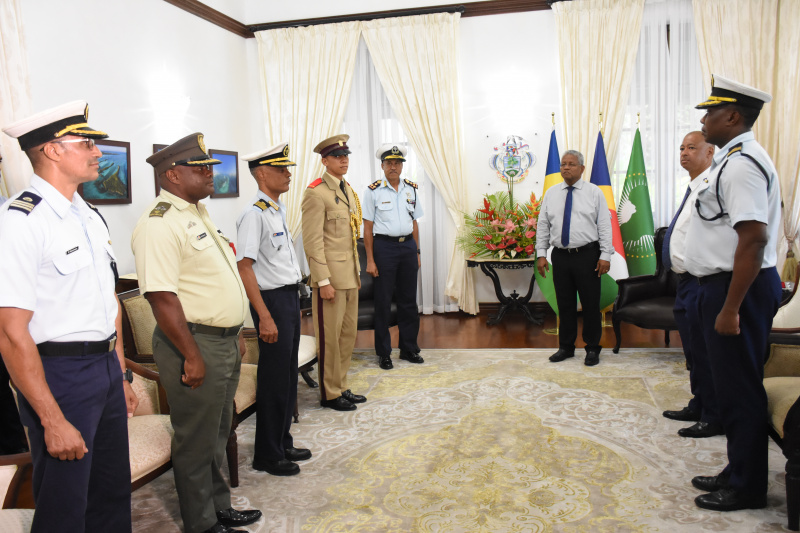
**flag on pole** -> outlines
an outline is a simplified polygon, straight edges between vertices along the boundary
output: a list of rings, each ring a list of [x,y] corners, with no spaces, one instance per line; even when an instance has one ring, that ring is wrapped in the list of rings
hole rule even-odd
[[[560,173],[560,159],[554,127],[551,134],[545,173],[546,173],[542,195],[542,199],[548,189],[557,184],[561,183],[563,179]],[[538,273],[538,269],[534,267],[536,281],[543,295],[553,310],[558,316],[558,309],[553,281],[553,267],[551,263],[547,277],[543,277]],[[549,254],[552,250],[548,250],[548,262],[549,260]]]
[[[656,268],[656,259],[654,245],[654,225],[648,185],[641,141],[640,131],[637,127],[625,181],[619,205],[619,222],[629,275],[634,276],[654,273]]]
[[[604,194],[609,210],[611,218],[613,248],[615,252],[611,257],[609,274],[614,280],[628,278],[628,273],[619,225],[605,151],[602,133],[598,132],[597,143],[592,166],[590,182],[598,186]],[[616,283],[602,283],[601,294],[601,310],[614,303],[618,290]]]

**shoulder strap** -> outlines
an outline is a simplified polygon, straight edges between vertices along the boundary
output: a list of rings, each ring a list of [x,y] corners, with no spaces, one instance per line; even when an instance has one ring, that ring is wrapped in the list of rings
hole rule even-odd
[[[42,198],[39,196],[31,192],[25,192],[17,198],[11,201],[8,210],[15,210],[23,212],[27,216],[41,202]]]

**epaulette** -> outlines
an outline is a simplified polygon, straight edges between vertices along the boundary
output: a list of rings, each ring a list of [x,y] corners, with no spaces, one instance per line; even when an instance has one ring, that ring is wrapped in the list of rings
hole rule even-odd
[[[97,207],[92,204],[88,202],[86,202],[87,206],[97,214],[108,230],[110,228],[109,227],[105,219],[100,212]]]
[[[373,184],[368,185],[368,187],[370,190],[374,190],[378,188],[382,183],[383,180],[378,180],[372,183]]]
[[[262,211],[263,211],[267,209],[267,205],[265,201],[263,200],[259,200],[253,204],[253,206],[258,208]]]
[[[740,142],[732,147],[728,152],[726,155],[726,158],[737,152],[741,151],[743,147],[743,143]]]
[[[11,202],[8,209],[11,210],[17,210],[23,212],[27,215],[41,202],[42,198],[34,193],[27,192]]]
[[[323,178],[319,178],[315,180],[308,185],[308,188],[314,188],[321,184],[323,182]]]
[[[172,207],[172,204],[168,202],[159,202],[153,209],[150,213],[148,217],[163,217],[166,212]]]
[[[418,184],[409,180],[410,179],[404,179],[404,182],[408,185],[416,189],[418,188]]]

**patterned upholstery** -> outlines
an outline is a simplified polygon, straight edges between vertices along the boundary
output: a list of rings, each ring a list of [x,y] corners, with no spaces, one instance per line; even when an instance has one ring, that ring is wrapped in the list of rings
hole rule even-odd
[[[255,403],[256,399],[257,369],[257,365],[253,364],[242,364],[241,369],[241,373],[238,387],[234,397],[236,412],[240,413]]]
[[[128,298],[122,302],[129,317],[135,345],[137,353],[143,355],[152,355],[152,338],[154,330],[156,326],[156,321],[149,303],[143,296],[139,295],[134,297]]]
[[[139,404],[133,416],[157,414],[161,412],[159,405],[158,397],[157,382],[137,376],[132,383],[132,388],[134,392],[139,400]]]
[[[171,439],[174,432],[168,415],[150,414],[149,415],[135,416],[128,419],[129,442],[131,473],[132,482],[151,472],[170,461],[171,455]]]
[[[31,529],[34,511],[33,509],[2,509],[0,512],[0,533],[28,533]]]

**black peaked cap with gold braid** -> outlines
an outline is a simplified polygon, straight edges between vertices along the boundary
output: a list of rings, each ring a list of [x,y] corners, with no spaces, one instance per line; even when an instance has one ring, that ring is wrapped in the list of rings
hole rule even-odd
[[[203,139],[203,134],[198,131],[181,139],[159,151],[147,158],[146,161],[154,167],[157,174],[161,175],[169,169],[178,166],[199,166],[220,164],[222,161],[210,157],[206,149]]]
[[[57,140],[66,135],[72,135],[90,138],[103,139],[108,137],[107,133],[91,128],[88,123],[89,106],[85,100],[76,100],[38,113],[7,126],[2,130],[9,136],[18,139],[21,149],[25,151],[45,143]]]

